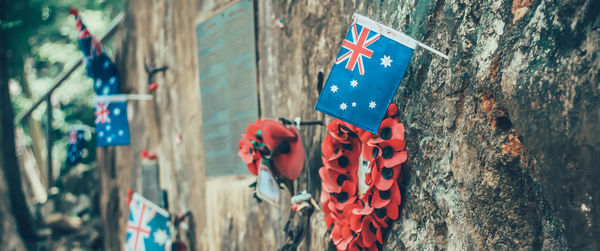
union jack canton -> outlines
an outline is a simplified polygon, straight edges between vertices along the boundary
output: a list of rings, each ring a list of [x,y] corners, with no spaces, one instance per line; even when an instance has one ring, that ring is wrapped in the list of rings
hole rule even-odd
[[[344,41],[323,89],[314,109],[354,125],[371,132],[376,133],[390,103],[402,79],[414,50],[417,45],[417,41],[406,35],[360,15],[355,14],[354,21]]]
[[[169,251],[171,248],[170,225],[169,215],[168,212],[136,193],[135,192],[129,205],[130,212],[127,227],[127,233],[125,245],[125,250],[130,251],[142,251],[146,250],[157,251]]]
[[[108,95],[106,96],[94,96],[95,108],[95,120],[97,140],[97,147],[121,145],[128,145],[130,142],[130,137],[127,114],[126,95]]]

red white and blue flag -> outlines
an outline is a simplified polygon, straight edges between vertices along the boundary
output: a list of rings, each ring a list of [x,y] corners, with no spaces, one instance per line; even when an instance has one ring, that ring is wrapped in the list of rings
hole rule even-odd
[[[67,147],[67,153],[66,166],[73,166],[79,163],[82,159],[82,152],[85,146],[85,141],[84,137],[85,131],[84,129],[72,128],[69,132],[69,137]]]
[[[94,96],[95,109],[94,113],[95,117],[96,132],[97,138],[97,147],[121,145],[128,145],[130,142],[130,135],[127,114],[127,96],[120,94],[122,95]]]
[[[171,249],[170,220],[168,212],[136,193],[135,192],[129,205],[129,217],[127,227],[127,234],[125,244],[125,251],[142,251],[146,250],[157,251],[167,251]]]
[[[390,103],[395,94],[414,51],[417,45],[417,41],[406,35],[360,15],[355,15],[355,20],[347,34],[323,89],[316,104],[315,109],[371,132],[376,133]]]
[[[87,75],[94,80],[93,86],[97,95],[106,95],[117,94],[119,91],[119,74],[117,69],[113,62],[105,52],[100,42],[94,37],[91,34],[80,18],[78,9],[72,8],[69,13],[75,16],[76,24],[76,28],[78,32],[79,45],[80,49],[83,53],[84,63]]]

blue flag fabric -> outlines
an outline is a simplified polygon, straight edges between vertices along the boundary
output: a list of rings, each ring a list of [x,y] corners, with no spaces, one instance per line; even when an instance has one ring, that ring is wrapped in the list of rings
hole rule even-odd
[[[80,49],[83,53],[85,66],[87,75],[94,79],[94,90],[97,95],[106,95],[117,94],[119,91],[119,76],[118,71],[112,60],[109,57],[103,49],[101,43],[94,37],[90,33],[79,17],[78,12],[76,11],[71,14],[74,14],[76,19],[76,27],[79,33],[78,36]]]
[[[67,153],[66,166],[73,166],[79,163],[82,159],[82,151],[85,146],[85,140],[84,138],[85,130],[81,129],[71,129],[69,132],[69,137],[67,147]]]
[[[108,96],[97,96],[94,98],[95,108],[95,120],[97,139],[97,147],[121,145],[128,145],[130,142],[130,137],[127,114],[126,95],[110,95]]]
[[[127,226],[127,234],[125,244],[125,250],[130,251],[139,251],[146,250],[155,251],[162,250],[160,251],[170,250],[171,246],[170,227],[170,221],[168,212],[136,193],[135,192],[129,205],[129,218]]]
[[[317,110],[371,132],[376,133],[390,103],[401,81],[417,43],[417,41],[400,32],[394,30],[365,17],[355,14],[355,20],[348,33],[336,58],[335,63],[321,92],[315,108]]]

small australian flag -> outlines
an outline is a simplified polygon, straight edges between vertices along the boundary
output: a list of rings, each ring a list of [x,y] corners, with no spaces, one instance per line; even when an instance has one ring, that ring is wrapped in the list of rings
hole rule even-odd
[[[119,74],[116,67],[104,50],[100,42],[94,37],[91,34],[80,18],[78,11],[72,9],[71,14],[75,15],[76,21],[76,27],[78,31],[79,46],[83,54],[85,68],[88,76],[94,79],[94,83],[93,84],[96,95],[106,95],[117,94],[119,90]]]
[[[316,104],[315,109],[329,115],[371,132],[376,133],[390,103],[402,79],[414,50],[417,45],[417,41],[402,33],[362,16],[355,14],[355,20],[347,34],[323,89]]]
[[[67,166],[73,166],[79,163],[82,159],[82,151],[85,146],[85,140],[84,138],[85,130],[81,129],[72,129],[69,131],[69,135],[67,147],[67,157],[66,162]]]
[[[168,212],[136,193],[135,192],[129,205],[129,215],[125,245],[124,249],[128,251],[140,251],[144,250],[159,251],[157,250],[163,251],[170,250],[171,246],[170,227],[170,220]]]
[[[126,95],[110,95],[108,96],[97,96],[94,98],[95,108],[95,120],[97,140],[97,147],[121,145],[128,145],[130,142],[130,136],[127,115],[127,110]]]

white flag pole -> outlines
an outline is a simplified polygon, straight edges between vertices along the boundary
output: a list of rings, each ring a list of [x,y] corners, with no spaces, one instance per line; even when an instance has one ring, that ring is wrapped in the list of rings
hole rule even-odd
[[[430,47],[401,32],[384,25],[367,17],[361,15],[357,13],[354,13],[353,18],[354,19],[353,23],[357,23],[363,26],[367,27],[373,31],[383,35],[410,48],[415,49],[416,46],[419,46],[425,49],[430,51],[435,54],[442,57],[448,61],[449,57],[441,52]]]
[[[442,57],[447,60],[449,59],[449,57],[441,52],[430,47],[418,41],[417,40],[417,45],[424,48],[424,49],[428,50],[437,55]]]
[[[126,94],[127,101],[128,100],[152,100],[153,98],[153,96],[148,94]]]
[[[106,95],[96,96],[94,97],[94,101],[99,102],[121,102],[129,100],[134,100],[145,101],[152,100],[154,96],[147,94],[117,94],[115,95]]]

